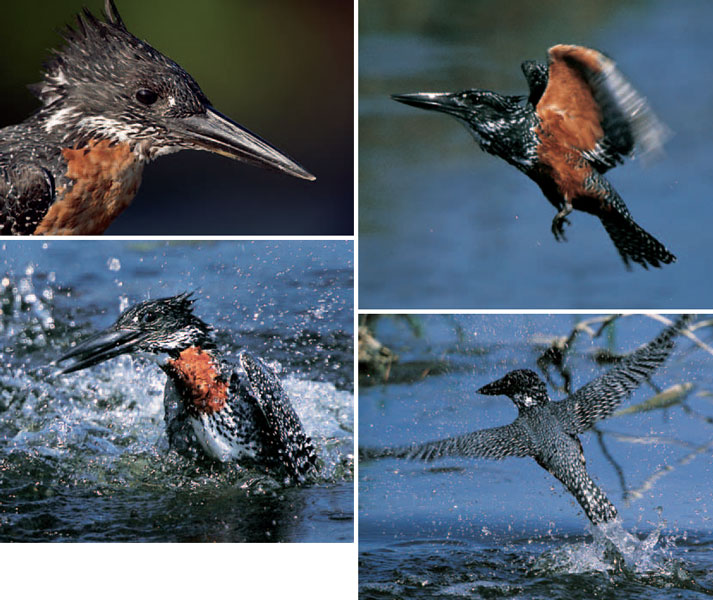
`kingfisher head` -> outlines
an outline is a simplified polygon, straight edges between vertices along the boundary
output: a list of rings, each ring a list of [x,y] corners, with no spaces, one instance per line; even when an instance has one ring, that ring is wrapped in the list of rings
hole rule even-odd
[[[449,114],[465,124],[483,150],[498,154],[500,138],[509,132],[518,118],[518,112],[522,112],[521,96],[506,96],[490,91],[473,89],[454,93],[416,93],[392,95],[392,99],[402,103],[424,109],[437,111]]]
[[[82,342],[69,352],[63,355],[57,362],[61,363],[72,360],[70,364],[62,369],[61,373],[66,374],[95,365],[122,354],[138,354],[151,355],[157,358],[164,356],[176,358],[183,350],[194,346],[203,349],[214,347],[211,327],[193,314],[192,307],[194,301],[190,296],[190,292],[172,297],[145,301],[130,308],[123,312],[112,326]]]
[[[519,409],[536,407],[546,404],[550,401],[545,384],[534,371],[526,369],[510,371],[502,378],[479,389],[477,393],[488,395],[504,395],[511,399]]]
[[[44,104],[37,114],[42,127],[47,133],[58,137],[66,147],[81,147],[91,139],[127,143],[140,158],[147,161],[161,155],[185,149],[207,150],[245,162],[278,170],[303,179],[314,180],[313,176],[270,144],[215,110],[195,80],[176,63],[130,33],[120,17],[113,0],[105,0],[105,20],[101,21],[86,9],[77,19],[77,29],[69,27],[65,33],[66,45],[46,63],[43,82],[29,87]]]

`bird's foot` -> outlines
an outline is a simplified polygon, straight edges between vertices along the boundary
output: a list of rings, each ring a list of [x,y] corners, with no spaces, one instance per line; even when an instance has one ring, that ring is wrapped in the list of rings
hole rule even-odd
[[[565,233],[565,225],[571,225],[570,221],[565,217],[572,209],[568,210],[564,210],[559,212],[555,217],[552,222],[551,230],[554,236],[557,241],[567,241]]]

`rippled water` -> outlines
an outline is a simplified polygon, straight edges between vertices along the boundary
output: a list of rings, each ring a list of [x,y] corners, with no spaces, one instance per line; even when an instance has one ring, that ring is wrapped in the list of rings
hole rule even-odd
[[[4,273],[0,283],[0,541],[351,541],[353,537],[353,436],[352,247],[347,242],[223,242],[219,243],[89,242],[44,242],[8,241],[3,246]],[[302,487],[287,487],[263,475],[208,462],[195,464],[169,450],[164,431],[162,394],[165,377],[151,362],[126,356],[68,376],[53,376],[50,364],[76,340],[113,322],[125,304],[187,290],[196,290],[196,314],[219,329],[219,345],[227,355],[246,348],[280,368],[285,387],[309,435],[315,440],[321,462],[319,480]]]
[[[658,565],[648,571],[639,571],[626,565],[617,554],[603,544],[596,544],[579,535],[559,535],[495,538],[488,545],[465,540],[434,539],[397,543],[375,550],[370,549],[360,552],[360,599],[413,598],[526,598],[539,599],[566,598],[579,599],[602,597],[643,598],[700,598],[713,596],[712,560],[713,536],[697,535],[693,541],[677,538],[662,541],[655,554]],[[576,560],[569,555],[577,553]]]
[[[512,458],[501,461],[447,458],[431,463],[390,459],[359,463],[360,598],[480,597],[485,598],[695,598],[713,595],[713,478],[713,355],[680,337],[671,359],[621,407],[639,407],[598,423],[597,430],[581,435],[588,471],[618,509],[621,521],[593,528],[566,490],[532,460]],[[431,315],[406,318],[380,317],[373,325],[377,338],[398,355],[386,383],[360,370],[360,446],[398,445],[431,440],[508,423],[517,415],[508,398],[476,395],[474,390],[515,368],[532,368],[549,377],[548,389],[555,400],[565,397],[568,378],[573,391],[609,368],[602,350],[617,354],[627,352],[654,338],[664,325],[642,315],[621,319],[594,340],[584,329],[574,339],[561,371],[541,358],[555,337],[569,335],[575,323],[592,317],[564,315]],[[710,326],[695,331],[702,342],[711,345]],[[657,392],[671,388],[679,391],[662,397]],[[589,331],[596,332],[600,323],[592,322]]]

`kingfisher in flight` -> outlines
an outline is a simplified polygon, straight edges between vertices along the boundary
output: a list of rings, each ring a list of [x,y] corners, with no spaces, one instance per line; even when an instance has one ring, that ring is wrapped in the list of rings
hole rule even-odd
[[[663,364],[674,348],[674,337],[688,322],[689,316],[685,315],[667,328],[655,339],[626,357],[616,367],[582,387],[563,401],[551,401],[546,385],[534,371],[526,369],[511,371],[502,378],[479,389],[479,394],[507,396],[518,408],[518,417],[511,424],[480,430],[460,436],[407,447],[362,450],[362,457],[366,459],[392,457],[430,461],[447,456],[498,459],[511,456],[530,457],[561,482],[580,504],[589,520],[595,525],[613,520],[617,517],[616,508],[588,474],[582,446],[578,436],[593,427],[596,422],[611,415],[620,403]]]
[[[316,472],[317,453],[275,372],[260,359],[245,351],[239,352],[235,364],[228,363],[218,352],[211,327],[193,314],[193,300],[188,292],[173,297],[144,301],[124,311],[112,326],[80,343],[56,361],[65,364],[59,374],[66,374],[90,367],[122,354],[140,354],[156,361],[167,376],[164,394],[165,424],[170,447],[182,455],[194,458],[201,456],[224,463],[236,463],[240,466],[280,475],[293,482],[301,482]]]
[[[86,9],[77,19],[77,29],[68,27],[64,35],[67,44],[45,64],[44,81],[30,87],[43,105],[24,122],[0,129],[0,235],[99,235],[131,202],[138,191],[144,166],[157,157],[185,149],[206,150],[244,162],[277,170],[302,179],[315,180],[314,176],[273,146],[216,110],[193,78],[176,63],[128,31],[118,12],[113,0],[105,0],[105,20],[101,21]]]
[[[660,151],[669,131],[656,117],[643,97],[639,95],[607,56],[593,49],[572,45],[557,45],[549,49],[547,64],[535,61],[524,61],[521,66],[529,87],[529,96],[506,96],[490,91],[473,89],[454,93],[416,93],[393,95],[394,100],[419,108],[447,113],[464,123],[482,149],[502,158],[532,179],[557,211],[550,228],[558,241],[566,240],[564,226],[569,223],[568,216],[574,209],[589,213],[599,218],[627,267],[633,262],[646,268],[674,262],[676,258],[666,247],[635,222],[624,202],[604,176],[605,172],[620,163],[638,147],[645,153]]]

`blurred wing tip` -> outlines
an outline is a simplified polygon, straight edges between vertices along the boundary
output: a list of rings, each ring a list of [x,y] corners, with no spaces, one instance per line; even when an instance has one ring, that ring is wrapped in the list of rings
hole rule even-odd
[[[650,107],[645,97],[639,94],[617,68],[612,60],[606,58],[602,65],[601,72],[597,78],[600,85],[604,86],[615,100],[616,104],[630,123],[635,146],[646,160],[662,156],[664,144],[673,136],[673,132],[659,120]]]
[[[662,123],[651,113],[650,116],[654,119],[645,119],[640,123],[634,122],[634,133],[635,145],[638,150],[638,154],[642,159],[645,165],[648,165],[663,158],[666,154],[664,146],[674,135],[674,132]]]

